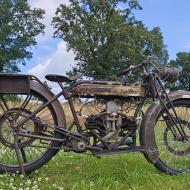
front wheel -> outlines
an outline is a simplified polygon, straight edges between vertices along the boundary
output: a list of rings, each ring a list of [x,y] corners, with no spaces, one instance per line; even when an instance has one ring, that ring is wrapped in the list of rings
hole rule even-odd
[[[145,157],[155,165],[155,167],[165,173],[169,174],[174,175],[182,173],[190,173],[190,100],[180,99],[172,102],[174,108],[177,114],[177,118],[170,104],[167,105],[167,110],[163,107],[157,114],[155,119],[154,126],[152,126],[152,129],[144,126],[142,132],[141,143],[146,146],[147,150],[145,153]],[[177,129],[177,128],[180,128],[187,134],[183,137]],[[171,113],[172,118],[169,116],[168,111]],[[142,138],[147,138],[149,135],[149,140]]]

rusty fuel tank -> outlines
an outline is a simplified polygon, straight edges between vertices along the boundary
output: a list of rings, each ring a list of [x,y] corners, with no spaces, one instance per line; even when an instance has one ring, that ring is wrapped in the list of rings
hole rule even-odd
[[[71,93],[79,95],[88,95],[107,96],[114,96],[131,97],[143,97],[145,93],[145,88],[141,85],[133,84],[129,84],[125,86],[121,84],[117,85],[109,82],[106,84],[82,84],[75,87],[70,91]]]

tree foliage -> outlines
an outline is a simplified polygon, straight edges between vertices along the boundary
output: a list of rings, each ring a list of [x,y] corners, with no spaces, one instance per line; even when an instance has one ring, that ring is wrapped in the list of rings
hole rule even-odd
[[[0,72],[15,72],[19,71],[18,63],[25,64],[27,59],[31,58],[32,54],[29,50],[29,47],[36,45],[35,37],[43,31],[44,25],[40,22],[43,17],[44,11],[40,9],[32,9],[28,4],[27,0],[1,0],[0,3]]]
[[[190,91],[190,52],[180,52],[176,54],[176,60],[172,60],[171,59],[170,64],[181,69],[182,70],[182,74],[179,79],[176,85],[177,88],[180,89],[184,89],[188,91]]]
[[[136,0],[70,0],[70,5],[60,5],[53,20],[53,25],[56,30],[54,36],[62,39],[66,41],[68,45],[68,50],[73,50],[75,54],[75,58],[77,62],[72,72],[84,72],[88,75],[90,75],[97,79],[102,78],[106,79],[109,78],[116,79],[116,72],[132,64],[136,64],[142,61],[146,55],[151,55],[156,56],[161,64],[167,60],[167,52],[164,45],[162,33],[158,27],[153,28],[152,30],[148,30],[142,22],[137,21],[133,13],[135,10],[139,10],[142,8]]]

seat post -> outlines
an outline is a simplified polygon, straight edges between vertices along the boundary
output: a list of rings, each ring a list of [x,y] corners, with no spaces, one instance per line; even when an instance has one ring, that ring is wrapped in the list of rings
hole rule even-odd
[[[77,116],[75,108],[71,97],[72,97],[67,89],[66,90],[61,82],[58,82],[62,90],[63,94],[63,96],[64,96],[66,100],[68,100],[69,105],[74,119],[77,129],[79,133],[82,133],[82,130],[80,126],[79,120]]]

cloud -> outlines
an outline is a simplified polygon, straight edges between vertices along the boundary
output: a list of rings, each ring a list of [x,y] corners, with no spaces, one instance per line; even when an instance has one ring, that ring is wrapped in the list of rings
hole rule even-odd
[[[52,20],[55,15],[56,10],[60,5],[61,4],[69,4],[69,0],[29,0],[29,4],[30,4],[32,8],[39,8],[44,9],[46,13],[43,22],[46,26],[45,31],[45,35],[40,35],[37,37],[37,41],[39,45],[38,48],[39,51],[48,52],[48,53],[52,51],[54,53],[52,53],[46,57],[42,56],[37,60],[39,60],[37,65],[32,68],[28,70],[28,73],[36,75],[40,78],[43,78],[44,75],[50,73],[54,73],[63,74],[67,71],[71,69],[71,65],[75,64],[74,63],[74,55],[72,51],[68,52],[66,50],[66,43],[64,42],[60,42],[56,45],[51,43],[54,30],[51,24]],[[56,49],[55,51],[55,46],[57,46]]]
[[[51,24],[52,20],[52,19],[55,15],[56,10],[59,5],[62,4],[69,4],[69,0],[29,0],[29,4],[30,4],[32,8],[39,8],[44,9],[46,13],[43,22],[46,26],[45,31],[45,35],[40,35],[37,37],[37,41],[39,45],[37,50],[33,50],[35,51],[39,51],[40,55],[40,57],[35,57],[34,60],[37,60],[37,64],[33,65],[30,65],[30,69],[28,69],[27,73],[33,75],[37,76],[40,80],[44,81],[45,79],[45,75],[48,74],[58,74],[63,75],[70,70],[74,64],[74,53],[71,51],[67,52],[66,47],[66,42],[58,42],[57,44],[51,43],[54,30]],[[53,86],[52,92],[56,93],[60,91],[60,89],[56,83],[54,83],[48,82],[48,85]],[[48,55],[43,55],[46,51]],[[53,52],[49,54],[48,53],[50,52]]]
[[[45,31],[45,35],[39,35],[37,39],[38,43],[40,41],[51,39],[54,32],[54,30],[52,26],[51,25],[52,19],[55,15],[56,10],[59,6],[61,4],[69,4],[69,0],[30,0],[29,3],[30,4],[32,8],[40,8],[44,10],[45,10],[46,13],[43,22],[46,26]]]
[[[59,43],[58,43],[55,51],[51,54],[45,58],[42,57],[37,64],[37,65],[32,68],[28,70],[28,74],[31,74],[36,76],[43,80],[45,75],[48,74],[58,74],[63,75],[71,69],[74,64],[74,53],[71,51],[67,52],[66,47],[66,42],[61,42]]]

